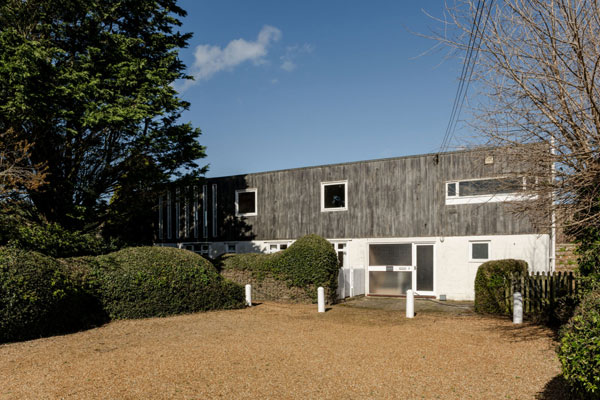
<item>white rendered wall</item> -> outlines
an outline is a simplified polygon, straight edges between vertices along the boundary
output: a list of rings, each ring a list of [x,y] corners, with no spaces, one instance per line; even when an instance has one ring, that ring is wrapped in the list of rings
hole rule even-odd
[[[444,294],[448,300],[474,300],[474,280],[481,261],[470,261],[471,241],[489,241],[490,260],[510,258],[525,260],[528,264],[530,272],[549,271],[549,235],[514,235],[443,237],[353,239],[337,239],[331,240],[337,243],[342,242],[346,243],[346,252],[347,262],[344,269],[364,270],[364,280],[354,279],[358,287],[355,286],[354,295],[362,294],[369,287],[368,276],[368,245],[372,243],[411,243],[434,244],[434,289],[433,294],[437,297]],[[273,240],[269,241],[219,242],[210,242],[210,257],[214,258],[226,252],[226,244],[236,244],[236,253],[261,252],[268,252],[270,243],[291,243],[292,241]]]

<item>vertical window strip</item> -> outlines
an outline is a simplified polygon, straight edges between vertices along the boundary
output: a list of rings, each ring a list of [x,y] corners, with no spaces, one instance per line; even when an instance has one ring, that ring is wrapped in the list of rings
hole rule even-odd
[[[176,224],[176,228],[175,232],[176,236],[175,235],[176,239],[179,239],[180,235],[180,230],[181,226],[180,219],[180,190],[178,187],[176,190],[176,203],[175,210],[176,216],[175,214]]]
[[[167,207],[166,205],[167,211],[167,238],[170,239],[172,238],[172,214],[171,195],[171,191],[168,191],[167,194]]]
[[[207,201],[207,197],[208,199],[207,190],[207,185],[203,185],[202,196],[202,200],[203,222],[203,237],[206,238],[208,237],[208,222]]]
[[[190,235],[190,219],[189,198],[189,189],[184,192],[185,199],[184,197],[184,237],[189,239]]]
[[[161,241],[163,238],[163,197],[161,194],[158,199],[158,237]]]
[[[193,220],[193,230],[194,238],[198,238],[199,237],[198,226],[198,216],[199,218],[198,211],[199,202],[198,199],[198,189],[195,185],[193,188],[193,196],[194,200],[193,211],[194,215]]]
[[[212,187],[212,233],[213,237],[217,237],[217,184],[213,184]]]

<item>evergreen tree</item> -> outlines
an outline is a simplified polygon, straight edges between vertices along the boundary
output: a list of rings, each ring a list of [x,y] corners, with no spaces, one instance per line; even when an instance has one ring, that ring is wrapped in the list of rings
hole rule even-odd
[[[151,208],[152,191],[169,180],[201,174],[205,170],[197,163],[206,153],[198,141],[200,130],[177,120],[190,104],[180,99],[172,85],[177,79],[188,79],[177,50],[186,46],[191,35],[177,31],[185,12],[172,0],[141,1],[124,0],[0,0],[0,132],[11,130],[17,137],[32,144],[29,150],[30,164],[46,166],[45,185],[27,194],[40,213],[48,222],[56,222],[71,230],[91,229],[102,225],[112,213],[121,217],[132,214],[123,212],[124,202],[139,197],[145,199],[142,204]]]

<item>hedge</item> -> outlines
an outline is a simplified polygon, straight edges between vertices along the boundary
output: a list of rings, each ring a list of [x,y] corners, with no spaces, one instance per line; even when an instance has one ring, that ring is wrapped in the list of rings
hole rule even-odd
[[[133,247],[105,255],[84,259],[90,266],[90,281],[96,288],[97,294],[104,309],[112,319],[159,317],[176,314],[221,309],[240,308],[244,306],[244,288],[222,278],[211,263],[195,253],[174,248],[158,247]]]
[[[300,238],[285,250],[272,254],[231,254],[223,256],[216,260],[217,267],[224,268],[251,270],[256,278],[268,276],[284,281],[290,286],[303,288],[316,303],[317,297],[317,289],[320,285],[325,288],[328,295],[329,302],[334,302],[336,298],[337,281],[339,268],[337,256],[330,242],[314,233]]]
[[[600,289],[596,289],[586,294],[577,308],[573,317],[561,330],[560,346],[558,350],[558,355],[562,366],[563,376],[579,397],[589,399],[600,399]]]
[[[514,274],[520,274],[525,275],[528,271],[528,265],[524,260],[506,259],[502,260],[495,260],[486,262],[479,266],[475,280],[475,298],[474,305],[475,311],[480,313],[503,314],[510,314],[510,309],[507,305],[505,294],[506,286],[511,284],[511,276]]]
[[[53,258],[40,253],[10,248],[0,248],[0,343],[5,342],[30,339],[39,337],[72,332],[103,323],[106,317],[93,295],[69,276],[63,265]]]

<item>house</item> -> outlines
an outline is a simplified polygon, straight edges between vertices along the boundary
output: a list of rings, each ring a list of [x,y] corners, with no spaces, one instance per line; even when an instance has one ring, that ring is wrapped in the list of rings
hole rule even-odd
[[[341,263],[339,296],[344,297],[361,294],[392,296],[403,295],[411,286],[420,295],[452,300],[474,299],[474,280],[478,266],[487,260],[509,258],[523,259],[528,262],[531,271],[551,271],[553,267],[553,240],[550,232],[536,228],[528,219],[510,212],[510,203],[535,200],[523,194],[527,179],[514,176],[514,164],[508,155],[483,149],[381,159],[205,179],[196,186],[176,189],[159,198],[157,245],[179,246],[213,258],[225,253],[262,252],[282,251],[302,235],[315,233],[326,238],[333,244]]]

